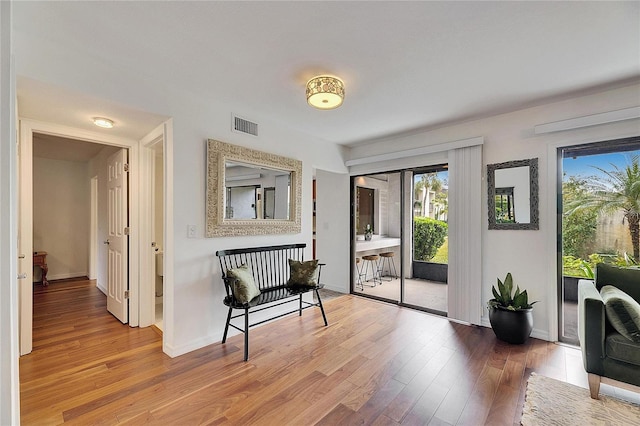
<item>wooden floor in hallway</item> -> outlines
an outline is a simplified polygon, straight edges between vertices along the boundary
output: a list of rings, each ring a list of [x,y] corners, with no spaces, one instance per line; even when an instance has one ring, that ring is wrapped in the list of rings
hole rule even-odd
[[[497,340],[490,329],[459,324],[420,312],[351,295],[340,296],[325,303],[329,326],[324,328],[320,313],[313,309],[252,329],[249,362],[242,362],[242,336],[233,336],[224,345],[217,343],[172,359],[162,352],[162,337],[152,328],[129,328],[106,312],[106,299],[91,280],[49,285],[34,292],[34,350],[20,361],[22,425],[75,424],[126,424],[191,425],[204,424],[313,425],[363,424],[380,425],[506,425],[519,424],[528,376],[533,372],[586,387],[586,378],[578,350],[531,338],[526,345],[508,345]],[[211,309],[225,309],[221,302]]]

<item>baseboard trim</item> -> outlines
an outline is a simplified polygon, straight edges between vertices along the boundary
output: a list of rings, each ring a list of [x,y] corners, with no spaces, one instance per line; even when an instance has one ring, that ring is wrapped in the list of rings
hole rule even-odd
[[[199,339],[193,341],[187,344],[175,347],[170,345],[166,343],[163,344],[163,351],[169,356],[173,358],[177,357],[184,354],[188,353],[212,344],[220,342],[222,334],[222,330],[220,330],[220,333],[216,333],[216,335],[212,335]]]
[[[85,271],[81,272],[73,272],[69,273],[57,274],[48,275],[47,277],[48,281],[52,281],[59,280],[74,278],[83,278],[88,279],[88,273]]]

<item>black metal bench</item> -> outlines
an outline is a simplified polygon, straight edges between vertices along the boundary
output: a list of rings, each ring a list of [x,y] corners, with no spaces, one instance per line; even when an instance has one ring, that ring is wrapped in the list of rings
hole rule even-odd
[[[274,246],[224,250],[217,251],[216,255],[219,259],[227,296],[223,300],[225,305],[229,307],[222,343],[226,342],[228,330],[230,326],[244,333],[244,360],[248,361],[249,328],[277,318],[298,312],[301,317],[303,309],[319,307],[326,327],[328,324],[321,300],[319,290],[324,287],[320,282],[320,273],[318,273],[318,285],[313,287],[287,286],[287,282],[289,278],[289,259],[303,261],[305,243]],[[242,303],[237,300],[233,291],[234,278],[226,276],[228,270],[238,268],[243,265],[247,265],[261,294],[247,303]],[[249,323],[249,314],[296,301],[300,302],[296,309],[283,313],[255,323]],[[314,291],[318,302],[308,302],[302,299],[303,294]],[[232,324],[231,320],[244,317],[244,328]],[[241,314],[233,315],[233,309],[243,310]],[[325,264],[317,264],[321,267]]]

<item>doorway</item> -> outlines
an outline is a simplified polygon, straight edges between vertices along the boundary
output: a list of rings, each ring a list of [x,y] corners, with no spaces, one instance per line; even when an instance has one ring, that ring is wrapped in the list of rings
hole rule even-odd
[[[353,262],[352,293],[386,301],[441,315],[447,315],[448,291],[448,231],[447,220],[448,198],[448,168],[446,164],[434,166],[352,177],[352,233],[354,252]]]
[[[638,242],[634,242],[633,234],[639,232],[634,214],[637,204],[637,194],[630,189],[640,184],[640,137],[630,138],[559,148],[557,152],[558,158],[558,265],[557,278],[558,300],[558,335],[560,341],[578,345],[578,284],[580,280],[593,280],[597,263],[609,263],[623,268],[640,266]]]
[[[141,169],[148,170],[147,166],[140,161],[140,154],[150,150],[141,149],[141,142],[133,140],[70,128],[54,124],[20,120],[20,170],[19,207],[21,220],[18,239],[19,253],[33,253],[33,140],[34,134],[40,134],[124,148],[129,151],[129,164],[141,165],[141,168],[132,167],[129,172],[131,191],[135,196],[131,197],[129,210],[130,222],[135,225],[131,228],[130,237],[128,279],[129,284],[128,313],[130,326],[147,326],[153,323],[154,286],[147,278],[147,274],[152,274],[151,266],[153,259],[150,246],[152,233],[149,220],[140,220],[151,216],[141,214],[141,210],[146,204],[141,205],[142,196],[138,195],[149,191],[150,182],[146,175],[141,179]],[[21,356],[32,351],[32,336],[33,264],[31,256],[21,256],[19,268],[27,276],[20,281],[19,294],[20,301],[19,318],[19,343]],[[170,145],[165,136],[171,132],[171,124],[169,120],[150,134],[160,134],[160,138]],[[140,252],[148,249],[150,253],[144,258],[140,257]],[[163,229],[167,229],[167,217],[165,213]],[[165,211],[168,200],[164,199]]]
[[[165,245],[164,224],[165,211],[164,210],[165,201],[164,197],[165,181],[164,165],[165,161],[163,139],[159,138],[154,140],[151,144],[145,146],[153,152],[152,171],[152,187],[151,191],[153,208],[151,213],[152,223],[152,238],[153,256],[154,260],[153,265],[153,280],[155,284],[154,293],[155,298],[153,306],[154,310],[153,317],[153,323],[160,331],[164,330],[164,297],[165,293],[164,284],[164,249]]]

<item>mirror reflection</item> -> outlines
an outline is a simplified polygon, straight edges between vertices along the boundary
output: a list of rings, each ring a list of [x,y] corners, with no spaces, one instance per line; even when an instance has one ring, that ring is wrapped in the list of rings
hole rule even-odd
[[[501,223],[530,223],[530,193],[529,189],[530,171],[530,166],[517,167],[504,169],[499,169],[495,171],[495,197],[496,201],[495,210],[496,222]]]
[[[537,158],[522,160],[487,165],[488,199],[488,209],[489,229],[538,229],[538,199]]]
[[[268,219],[289,220],[291,213],[291,171],[274,169],[252,164],[233,161],[225,161],[225,192],[224,219],[244,220],[257,219]]]

